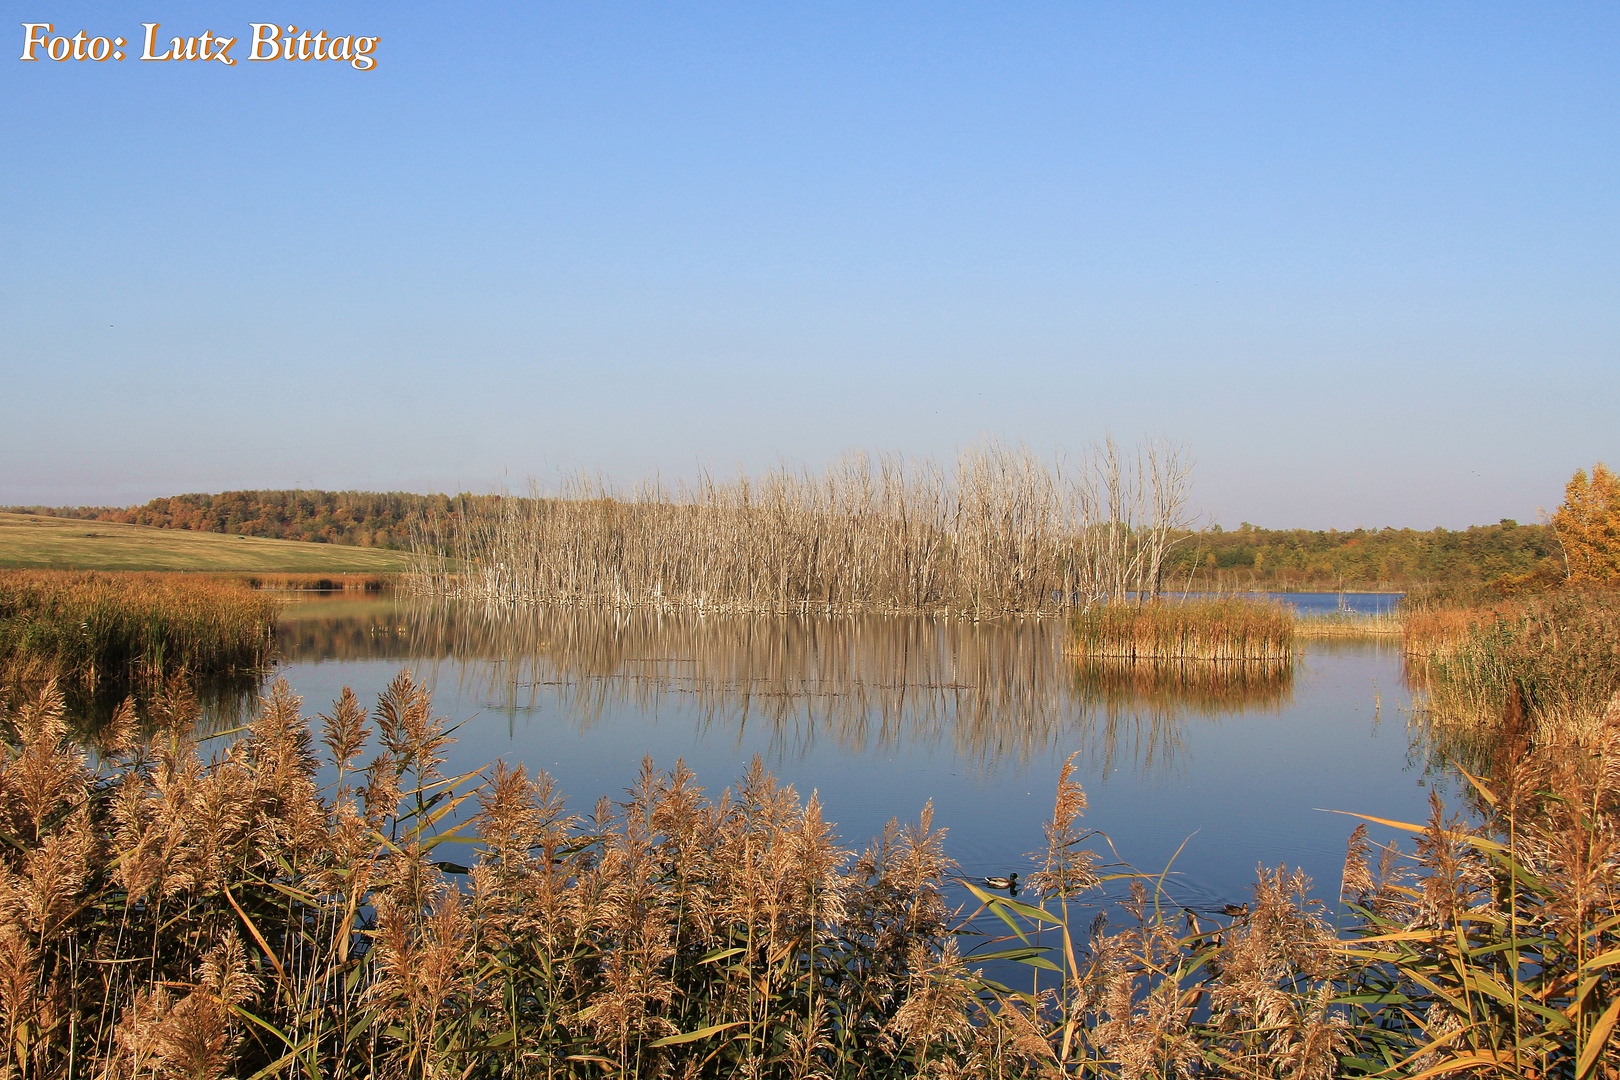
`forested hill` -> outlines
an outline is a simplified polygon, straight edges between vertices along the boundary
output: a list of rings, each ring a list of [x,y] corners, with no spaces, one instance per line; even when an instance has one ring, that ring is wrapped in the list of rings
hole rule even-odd
[[[491,500],[490,496],[459,496],[308,490],[236,491],[217,494],[188,494],[157,499],[140,506],[124,508],[96,507],[60,508],[27,507],[7,508],[16,512],[143,525],[165,528],[347,545],[399,549],[409,548],[409,521],[426,510],[447,513],[453,504],[479,506]]]
[[[1313,589],[1408,589],[1420,583],[1493,585],[1504,591],[1554,582],[1564,576],[1564,559],[1551,525],[1523,525],[1507,518],[1497,524],[1457,530],[1361,529],[1352,531],[1272,530],[1244,523],[1238,530],[1222,531],[1219,527],[1184,537],[1174,548],[1164,579],[1165,588],[1174,588],[1177,580],[1191,580],[1195,587]]]
[[[1405,589],[1424,582],[1493,584],[1509,588],[1562,578],[1563,556],[1551,526],[1503,522],[1460,530],[1360,529],[1352,531],[1276,530],[1245,524],[1232,531],[1213,529],[1183,536],[1173,549],[1162,581],[1167,589],[1189,584],[1196,588]],[[138,507],[6,508],[19,512],[269,538],[399,549],[410,547],[410,519],[428,510],[441,515],[484,512],[500,501],[500,496],[440,495],[292,490],[189,494],[157,499]]]

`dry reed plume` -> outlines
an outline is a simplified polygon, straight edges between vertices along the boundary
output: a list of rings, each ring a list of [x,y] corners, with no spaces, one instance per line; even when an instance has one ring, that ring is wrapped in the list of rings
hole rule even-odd
[[[567,811],[550,778],[495,765],[483,775],[442,776],[446,729],[421,686],[402,673],[369,714],[347,692],[322,721],[328,785],[318,788],[315,746],[296,699],[278,681],[245,738],[204,761],[195,742],[196,702],[178,679],[153,701],[149,742],[133,742],[133,707],[107,735],[95,765],[70,739],[55,683],[3,716],[8,748],[0,778],[7,848],[0,852],[0,1017],[6,1038],[2,1065],[14,1076],[344,1076],[647,1075],[679,1067],[694,1075],[820,1076],[842,1061],[869,1060],[856,1075],[901,1075],[912,1056],[894,1020],[943,948],[947,911],[939,889],[950,864],[926,808],[920,825],[892,828],[857,859],[839,846],[814,797],[807,803],[755,765],[735,788],[711,799],[682,766],[663,774],[647,764],[626,799],[582,816]],[[444,859],[450,843],[473,854],[468,867]]]
[[[467,514],[424,522],[412,547],[422,557],[413,584],[430,593],[480,599],[694,608],[704,611],[948,613],[978,615],[1055,612],[1133,591],[1157,592],[1166,554],[1186,526],[1190,465],[1184,449],[1155,441],[1125,454],[1110,439],[1073,468],[1047,462],[1027,451],[992,443],[965,451],[951,476],[932,462],[851,455],[819,476],[780,470],[726,484],[707,479],[690,488],[647,483],[628,496],[582,477],[567,483],[559,498],[502,499],[493,515]]]
[[[1085,847],[1085,796],[1066,765],[1022,901],[962,882],[981,908],[962,919],[941,891],[952,865],[927,807],[915,825],[892,824],[859,854],[844,849],[819,810],[755,764],[733,788],[711,798],[682,765],[663,773],[647,762],[622,800],[571,812],[551,779],[498,763],[478,774],[443,776],[447,729],[422,687],[402,672],[369,713],[346,691],[314,736],[285,684],[274,685],[244,738],[204,760],[196,742],[197,702],[178,678],[153,697],[146,717],[122,708],[91,755],[71,738],[54,683],[6,711],[0,779],[0,1066],[16,1077],[329,1077],[692,1076],[1286,1077],[1484,1075],[1614,1077],[1620,1058],[1609,1037],[1620,1009],[1616,824],[1620,718],[1572,742],[1504,749],[1507,776],[1478,784],[1487,825],[1471,830],[1434,813],[1408,866],[1392,851],[1374,860],[1363,831],[1354,837],[1344,883],[1353,918],[1336,938],[1297,871],[1261,871],[1250,907],[1224,923],[1176,907],[1161,877],[1105,873]],[[1081,898],[1122,875],[1132,886],[1119,918],[1075,921]],[[977,973],[984,963],[1029,965],[1033,986],[1018,991]],[[1010,932],[992,939],[968,931],[987,910]]]

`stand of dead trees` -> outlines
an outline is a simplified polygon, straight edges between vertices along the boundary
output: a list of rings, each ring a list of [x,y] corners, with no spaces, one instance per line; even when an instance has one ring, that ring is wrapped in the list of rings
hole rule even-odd
[[[427,516],[416,527],[413,548],[421,558],[411,582],[426,593],[484,600],[685,607],[717,611],[846,613],[860,611],[961,615],[1046,614],[1159,593],[1167,552],[1190,525],[1191,459],[1184,446],[1152,440],[1126,451],[1109,438],[1074,461],[1044,459],[1024,448],[991,441],[966,450],[949,473],[933,461],[854,454],[818,474],[779,468],[757,477],[671,486],[653,479],[625,494],[597,478],[574,477],[556,495],[501,499],[491,511]]]

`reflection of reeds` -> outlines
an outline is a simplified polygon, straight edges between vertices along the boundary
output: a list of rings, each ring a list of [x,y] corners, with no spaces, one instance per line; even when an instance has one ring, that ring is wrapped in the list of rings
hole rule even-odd
[[[1205,716],[1229,715],[1259,709],[1278,709],[1292,697],[1294,666],[1290,661],[1264,661],[1223,665],[1210,665],[1193,662],[1136,662],[1105,658],[1089,658],[1077,663],[1075,680],[1083,699],[1115,707],[1125,703],[1150,702]]]
[[[1148,662],[1082,657],[1074,667],[1074,689],[1088,735],[1082,749],[1096,760],[1106,776],[1120,756],[1140,764],[1144,772],[1173,759],[1181,748],[1182,733],[1190,717],[1213,719],[1259,710],[1280,710],[1292,699],[1294,666],[1291,662],[1261,662],[1211,665],[1197,662]]]
[[[293,608],[280,630],[280,651],[284,657],[452,661],[499,709],[531,706],[541,693],[555,693],[564,712],[584,724],[615,710],[655,711],[672,702],[696,712],[705,723],[736,728],[762,725],[771,732],[778,751],[797,752],[824,738],[854,750],[943,743],[982,766],[1032,757],[1068,740],[1110,758],[1134,729],[1160,732],[1155,754],[1129,753],[1146,766],[1167,764],[1187,717],[1226,715],[1250,706],[1281,705],[1291,684],[1285,671],[1257,678],[1266,665],[1225,665],[1207,680],[1186,672],[1135,682],[1077,680],[1060,623],[1031,619],[965,621],[920,617],[699,616],[692,612],[494,604],[439,604],[410,607],[381,603],[360,605],[354,618],[304,618]]]
[[[977,622],[916,617],[698,616],[692,612],[504,605],[459,605],[431,607],[412,625],[417,638],[441,655],[496,660],[487,690],[514,704],[544,686],[556,692],[564,709],[584,724],[618,708],[652,713],[671,700],[694,709],[706,723],[743,728],[760,724],[772,732],[781,750],[799,750],[827,737],[854,751],[913,743],[951,743],[967,759],[986,763],[1027,758],[1051,745],[1069,721],[1068,682],[1055,624],[1029,619]]]
[[[1296,620],[1291,609],[1279,604],[1234,597],[1216,597],[1142,603],[1099,603],[1074,613],[1072,650],[1079,655],[1138,661],[1177,661],[1186,660],[1240,662],[1292,660]]]

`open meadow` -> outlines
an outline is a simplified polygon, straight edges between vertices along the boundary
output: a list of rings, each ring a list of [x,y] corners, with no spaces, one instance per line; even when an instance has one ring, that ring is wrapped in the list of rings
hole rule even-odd
[[[117,571],[179,571],[264,574],[396,574],[406,570],[409,556],[397,551],[165,529],[137,525],[9,513],[0,515],[0,567],[28,569],[67,569]]]

